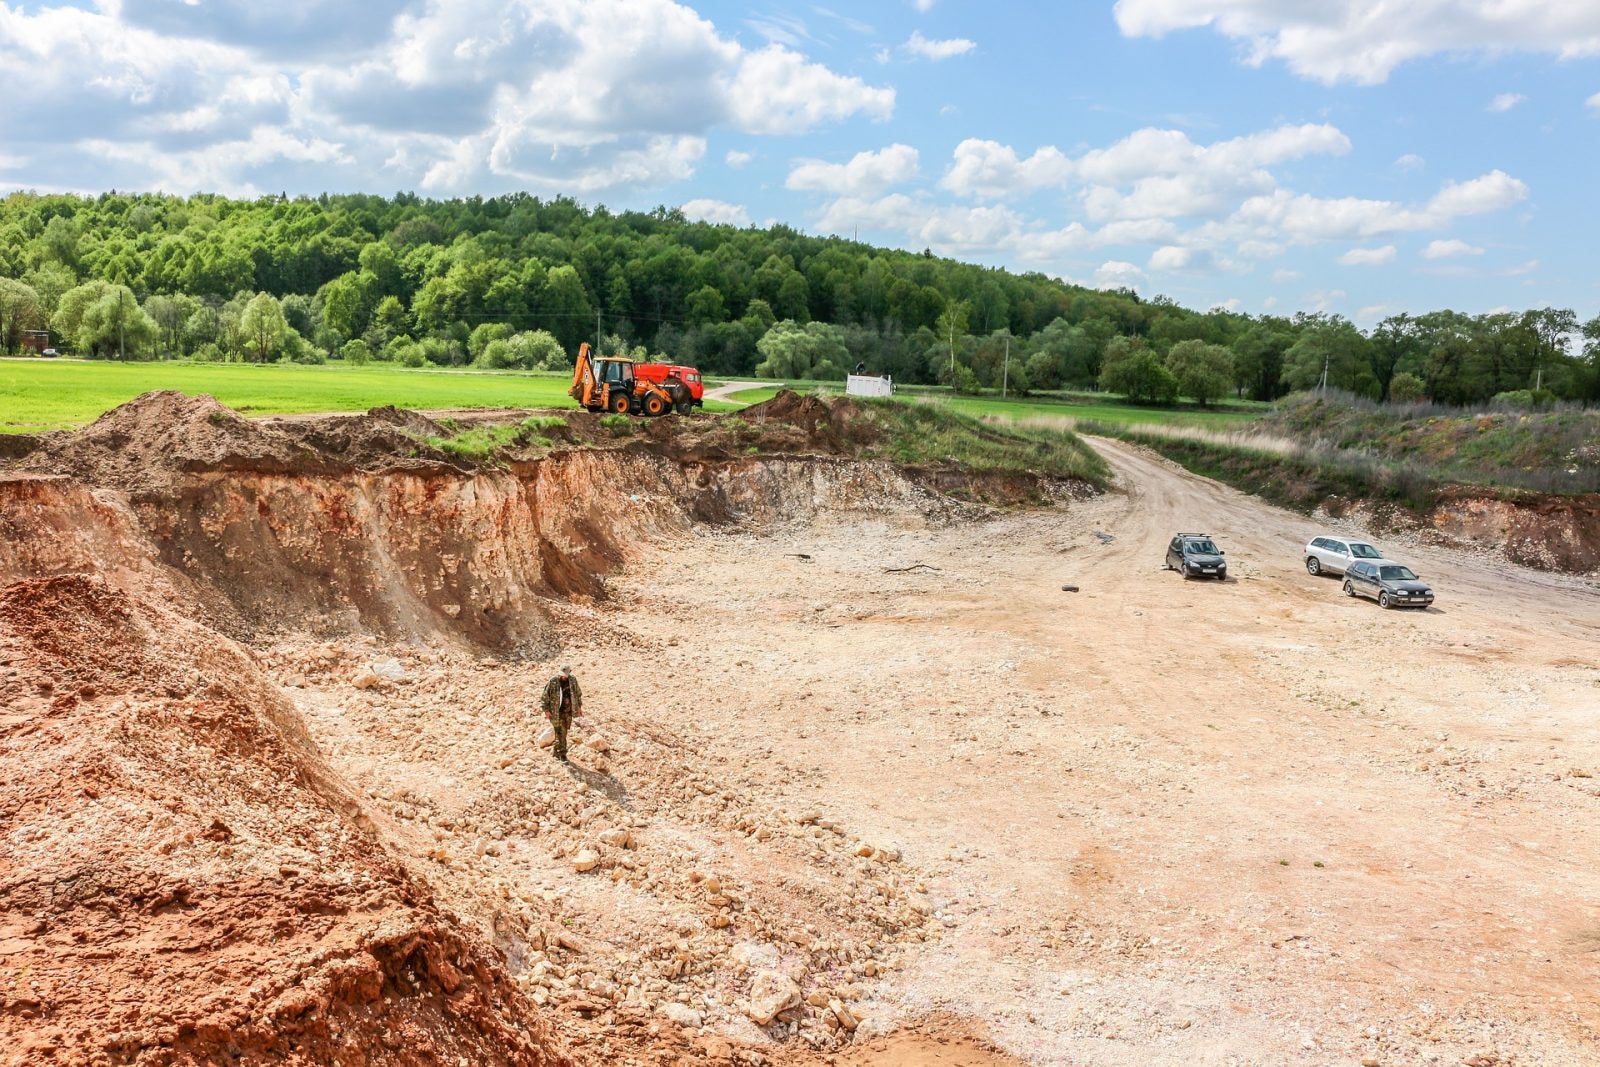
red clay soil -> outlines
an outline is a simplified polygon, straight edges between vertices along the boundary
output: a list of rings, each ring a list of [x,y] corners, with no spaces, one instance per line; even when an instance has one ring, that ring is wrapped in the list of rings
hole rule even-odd
[[[188,620],[88,576],[13,582],[0,595],[0,817],[8,845],[0,869],[0,1056],[7,1064],[570,1064],[574,1062],[508,977],[498,953],[434,903],[430,892],[384,853],[356,801],[329,773],[295,713],[255,666],[251,653]]]

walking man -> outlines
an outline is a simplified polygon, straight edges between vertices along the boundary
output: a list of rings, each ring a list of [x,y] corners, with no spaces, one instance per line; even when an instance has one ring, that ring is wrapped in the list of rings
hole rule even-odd
[[[563,763],[567,762],[568,732],[574,717],[582,715],[582,694],[580,686],[569,666],[562,666],[558,674],[547,683],[542,700],[542,710],[554,729],[554,756]]]

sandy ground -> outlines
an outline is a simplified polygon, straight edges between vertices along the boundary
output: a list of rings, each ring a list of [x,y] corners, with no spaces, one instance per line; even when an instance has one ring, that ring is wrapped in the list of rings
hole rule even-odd
[[[942,1009],[969,1015],[1018,1058],[1037,1064],[1517,1063],[1580,1064],[1600,1061],[1600,839],[1600,596],[1592,585],[1433,549],[1377,542],[1436,584],[1436,609],[1388,613],[1304,572],[1300,549],[1319,526],[1117,444],[1097,442],[1127,490],[1074,508],[935,530],[869,519],[764,536],[704,535],[630,568],[650,581],[612,585],[623,610],[607,620],[672,657],[683,680],[642,701],[596,684],[594,704],[626,705],[693,739],[779,805],[816,808],[902,850],[925,873],[942,936],[915,949],[868,1010],[906,1017]],[[1208,530],[1228,551],[1233,576],[1225,583],[1187,582],[1160,567],[1164,544],[1176,530]]]
[[[295,638],[266,656],[332,765],[368,796],[386,833],[461,912],[511,947],[513,973],[552,1008],[575,1012],[565,1030],[618,1063],[630,1043],[672,1038],[666,1008],[704,1018],[672,1040],[726,1064],[729,1046],[763,1050],[766,1064],[853,1067],[1204,1064],[1593,1064],[1600,1056],[1600,660],[1600,590],[1591,584],[1427,547],[1374,539],[1435,584],[1436,609],[1389,613],[1303,571],[1301,548],[1321,527],[1129,448],[1099,440],[1121,488],[1092,502],[971,522],[853,514],[763,534],[699,529],[686,540],[637,545],[604,604],[562,607],[560,624],[590,704],[583,731],[614,739],[606,756],[581,748],[571,776],[535,749],[526,706],[552,664],[504,662],[416,647],[331,648],[329,664],[396,654],[410,674],[405,685],[352,691],[345,666],[311,669],[307,642]],[[784,946],[785,957],[866,1021],[851,1047],[808,1052],[816,1021],[762,1031],[741,1015],[748,978],[729,953],[742,937]],[[1179,530],[1207,530],[1229,551],[1228,582],[1188,582],[1161,567],[1164,544]],[[498,899],[557,913],[585,950],[526,955]],[[639,838],[603,876],[573,874],[571,851],[616,824]],[[706,927],[706,894],[684,877],[713,869],[740,899],[728,930]],[[932,915],[906,928],[897,920],[913,902]]]

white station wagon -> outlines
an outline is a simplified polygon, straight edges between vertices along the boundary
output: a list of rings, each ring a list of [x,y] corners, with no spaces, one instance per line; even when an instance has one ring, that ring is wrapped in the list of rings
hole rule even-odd
[[[1378,560],[1383,558],[1382,553],[1373,545],[1367,542],[1336,536],[1318,536],[1307,543],[1305,550],[1305,567],[1311,575],[1328,574],[1343,575],[1352,563],[1361,560]]]

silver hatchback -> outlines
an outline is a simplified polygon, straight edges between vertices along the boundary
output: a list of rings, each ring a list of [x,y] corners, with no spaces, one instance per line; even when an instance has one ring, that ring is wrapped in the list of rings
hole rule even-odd
[[[1342,589],[1347,596],[1368,596],[1385,609],[1403,607],[1427,607],[1435,601],[1433,591],[1409,567],[1389,560],[1381,559],[1376,561],[1362,560],[1351,564],[1345,575]]]
[[[1374,545],[1367,542],[1336,536],[1327,535],[1314,538],[1305,546],[1305,567],[1312,576],[1327,573],[1337,575],[1345,574],[1354,561],[1383,559],[1382,554]]]

